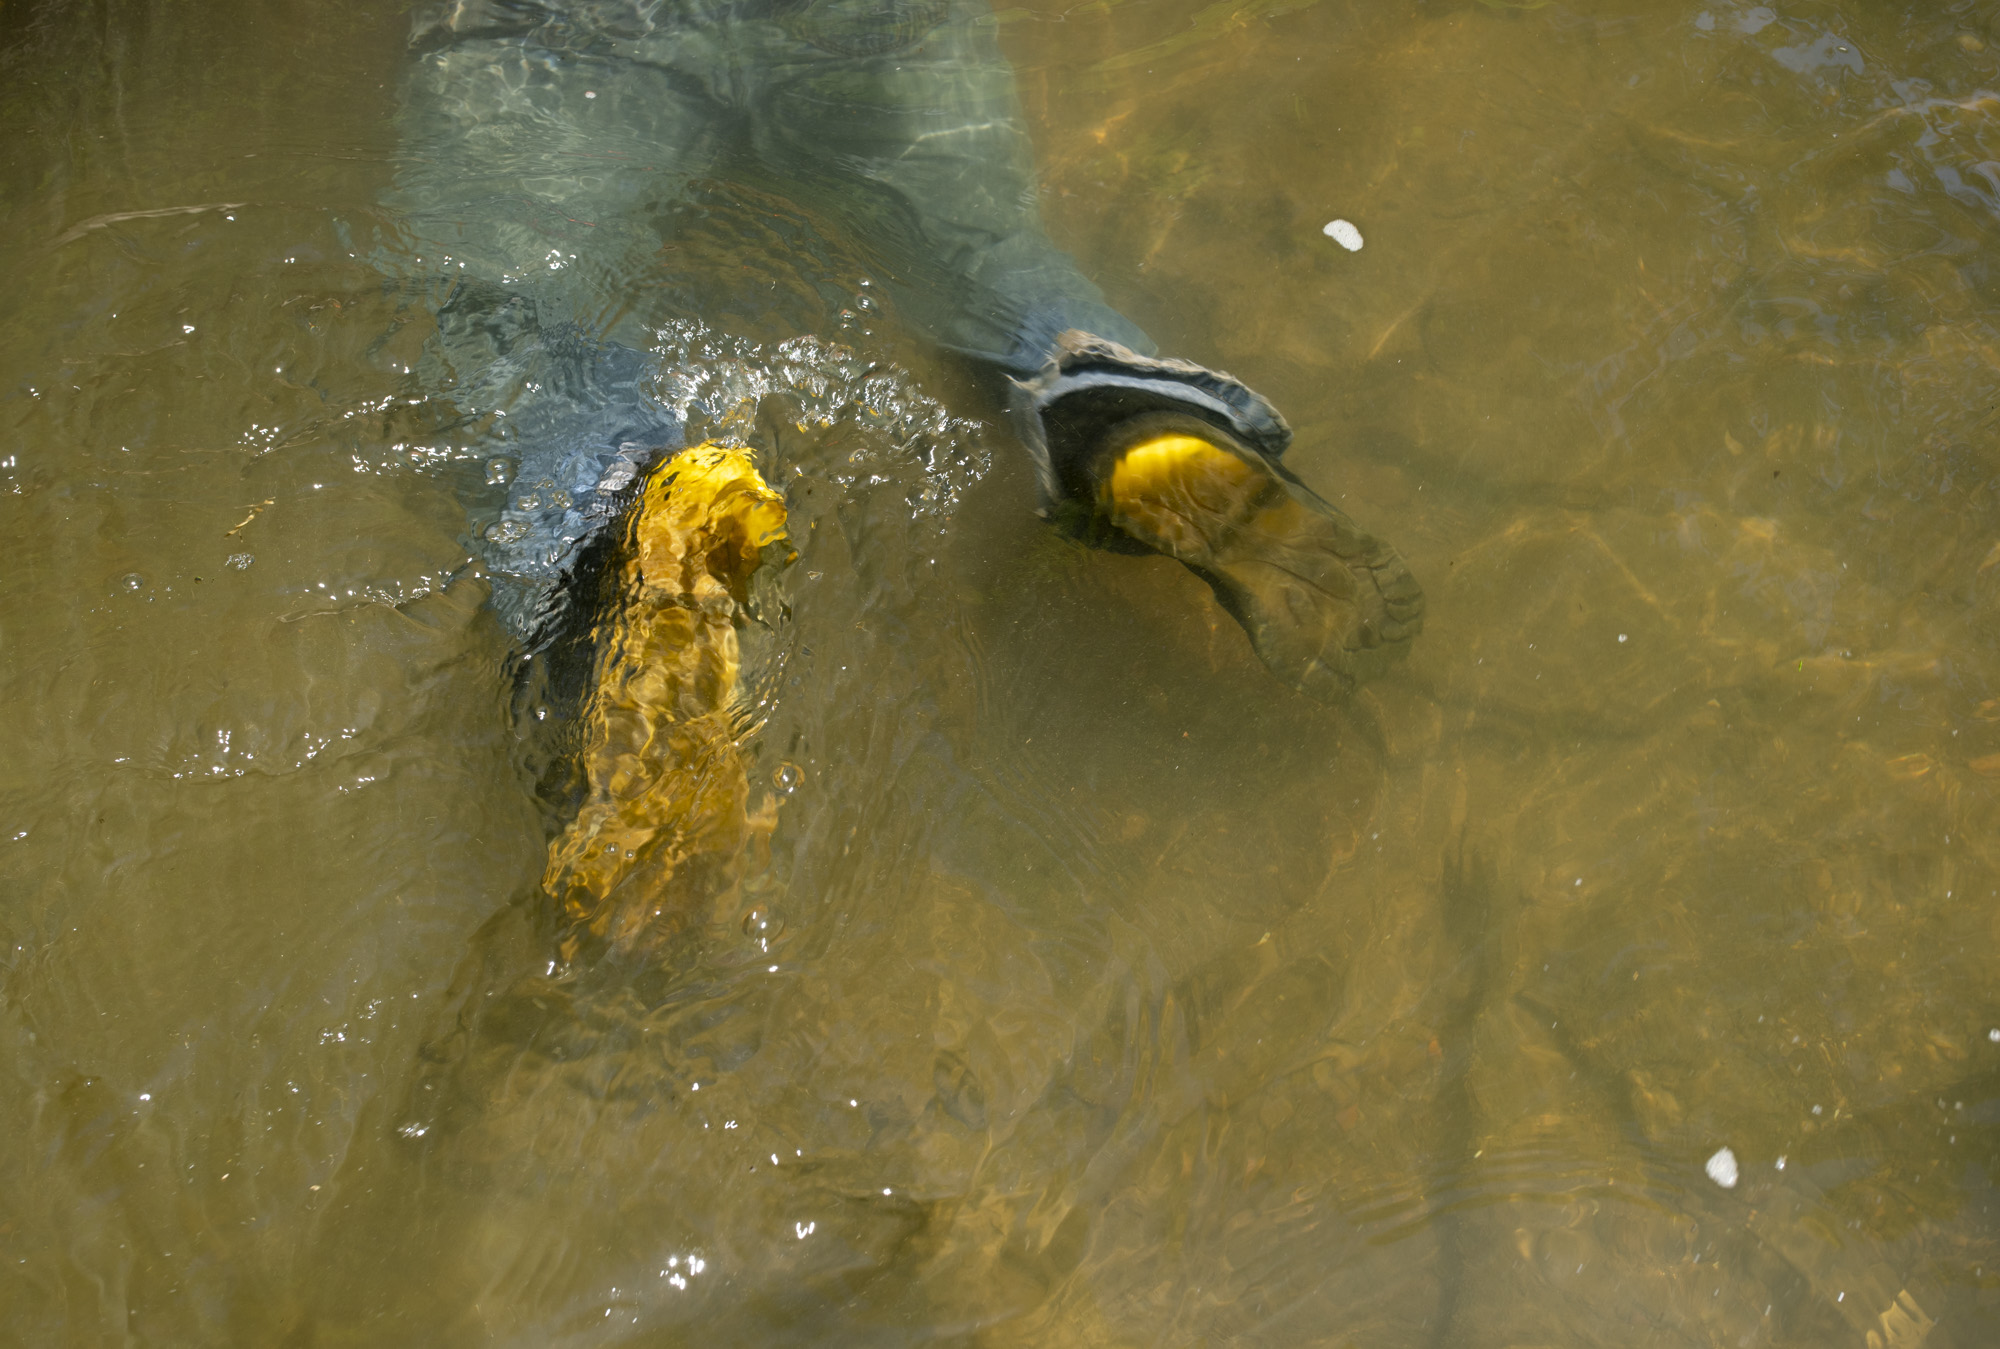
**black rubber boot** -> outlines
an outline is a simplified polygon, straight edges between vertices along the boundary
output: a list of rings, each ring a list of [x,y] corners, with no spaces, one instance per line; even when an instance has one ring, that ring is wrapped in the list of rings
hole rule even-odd
[[[1016,410],[1023,438],[1037,457],[1046,511],[1075,511],[1150,549],[1172,556],[1204,577],[1244,629],[1265,665],[1288,686],[1321,699],[1336,700],[1401,652],[1422,627],[1423,593],[1400,555],[1301,482],[1280,460],[1291,430],[1268,403],[1232,377],[1186,363],[1146,358],[1110,342],[1071,332],[1041,376],[1016,386]]]

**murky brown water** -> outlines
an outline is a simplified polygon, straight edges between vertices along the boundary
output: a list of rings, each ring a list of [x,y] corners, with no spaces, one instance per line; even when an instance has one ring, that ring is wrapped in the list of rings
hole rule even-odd
[[[553,970],[537,887],[552,821],[534,786],[549,744],[462,542],[477,439],[435,434],[424,298],[386,290],[367,253],[399,152],[394,100],[409,18],[396,6],[102,3],[0,10],[0,247],[10,298],[0,332],[1,685],[12,723],[0,782],[0,1337],[23,1344],[1796,1345],[1954,1349],[2000,1342],[2000,857],[2000,15],[1985,5],[1162,3],[1013,8],[998,14],[1039,137],[1051,230],[1170,351],[1232,370],[1272,397],[1300,430],[1293,464],[1409,555],[1432,605],[1409,666],[1338,711],[1280,691],[1200,584],[1169,561],[1085,552],[1031,518],[1032,474],[976,381],[882,315],[865,330],[837,312],[862,275],[842,239],[807,246],[772,188],[710,184],[661,275],[687,311],[660,333],[661,381],[704,425],[764,391],[764,442],[800,542],[752,769],[790,782],[750,924],[729,913],[658,962]],[[1367,237],[1350,255],[1320,233],[1337,216]],[[1742,1178],[1725,1190],[1703,1168],[1727,1146]]]

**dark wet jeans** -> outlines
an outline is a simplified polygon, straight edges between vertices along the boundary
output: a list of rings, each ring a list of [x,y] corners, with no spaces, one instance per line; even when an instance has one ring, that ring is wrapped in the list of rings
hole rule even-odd
[[[868,249],[901,313],[941,344],[1016,374],[1039,369],[1058,332],[1077,327],[1149,352],[1151,344],[1044,235],[1037,208],[1031,145],[984,0],[575,0],[568,4],[457,0],[418,19],[405,106],[405,161],[390,202],[408,231],[384,267],[410,278],[445,278],[437,350],[459,404],[506,415],[519,462],[505,511],[479,529],[479,546],[499,584],[495,605],[526,639],[579,545],[612,511],[611,495],[653,449],[680,443],[675,416],[644,396],[646,321],[632,301],[662,249],[669,209],[691,183],[748,164]]]

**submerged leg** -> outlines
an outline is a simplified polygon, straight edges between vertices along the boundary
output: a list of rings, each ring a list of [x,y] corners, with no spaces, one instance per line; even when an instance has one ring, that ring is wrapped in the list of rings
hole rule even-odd
[[[624,489],[660,449],[680,444],[679,419],[647,395],[650,277],[662,245],[656,222],[691,177],[711,170],[721,150],[718,104],[660,69],[624,58],[547,6],[467,3],[420,27],[404,95],[402,164],[386,201],[402,228],[376,252],[385,273],[439,289],[439,329],[427,355],[429,383],[451,394],[497,458],[486,493],[470,503],[475,546],[495,583],[494,605],[516,637],[532,647],[547,636],[566,599],[562,587],[582,546],[621,511]]]
[[[530,297],[545,324],[568,323],[603,338],[643,345],[647,282],[663,241],[656,226],[662,209],[681,195],[688,180],[712,170],[724,149],[723,107],[696,85],[650,63],[627,58],[604,32],[565,20],[557,7],[511,3],[454,5],[451,16],[420,28],[403,98],[401,162],[386,203],[401,216],[408,235],[384,265],[412,276],[470,275]]]
[[[595,683],[585,708],[582,765],[588,794],[575,819],[551,845],[544,885],[574,926],[620,951],[650,948],[699,919],[715,898],[733,889],[745,849],[774,824],[772,802],[754,810],[738,740],[743,731],[736,690],[740,661],[738,629],[750,620],[752,583],[761,567],[790,564],[783,499],[763,482],[746,450],[706,444],[681,453],[654,470],[640,498],[601,632]]]
[[[879,258],[901,308],[942,344],[1021,375],[1039,369],[1062,330],[1080,328],[1150,351],[1150,339],[1106,302],[1100,291],[1046,235],[1037,209],[1033,149],[1017,97],[1012,69],[998,48],[993,12],[982,0],[913,0],[896,4],[815,0],[779,18],[743,22],[734,30],[754,76],[749,108],[754,147],[763,164],[796,185]]]
[[[1421,626],[1422,593],[1402,559],[1281,466],[1291,431],[1271,406],[1232,377],[1185,362],[1153,359],[1151,344],[1045,236],[1036,207],[1032,149],[989,11],[965,0],[920,0],[889,6],[822,0],[799,11],[780,37],[766,38],[753,126],[759,152],[773,165],[809,184],[904,282],[903,304],[943,342],[1015,374],[1020,430],[1039,463],[1045,507],[1086,510],[1126,539],[1173,556],[1209,579],[1268,667],[1289,686],[1323,698],[1337,697],[1408,642]],[[1159,441],[1160,417],[1172,418],[1179,440]],[[1151,448],[1113,479],[1119,461],[1143,444]]]

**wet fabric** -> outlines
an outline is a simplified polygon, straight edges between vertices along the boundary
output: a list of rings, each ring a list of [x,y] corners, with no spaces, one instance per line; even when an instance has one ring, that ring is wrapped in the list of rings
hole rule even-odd
[[[493,582],[492,605],[515,636],[533,646],[549,635],[568,597],[563,584],[583,546],[623,513],[636,477],[659,453],[682,445],[681,420],[646,390],[657,361],[639,349],[597,337],[576,320],[544,322],[543,307],[528,295],[476,281],[459,281],[440,308],[438,337],[429,353],[435,368],[424,373],[436,387],[450,388],[467,422],[483,423],[491,457],[485,476],[488,490],[506,488],[505,502],[469,501],[475,544]]]
[[[412,278],[448,278],[434,372],[469,411],[504,414],[518,460],[507,504],[477,527],[477,546],[496,579],[495,605],[521,638],[543,630],[561,578],[654,448],[679,446],[678,419],[646,394],[648,326],[644,279],[666,241],[665,213],[699,179],[720,175],[772,180],[871,252],[899,312],[941,344],[1016,375],[1038,371],[1063,331],[1080,328],[1148,353],[1154,347],[1045,236],[1036,206],[1032,148],[989,7],[977,0],[921,0],[883,5],[850,0],[579,0],[566,4],[462,0],[429,9],[416,22],[405,108],[406,165],[389,200],[408,228],[382,265]]]

